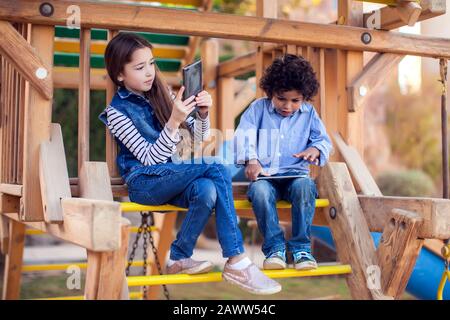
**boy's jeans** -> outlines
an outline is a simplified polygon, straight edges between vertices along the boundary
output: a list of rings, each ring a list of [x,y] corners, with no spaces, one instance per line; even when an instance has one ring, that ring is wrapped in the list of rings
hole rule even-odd
[[[249,199],[252,203],[253,210],[256,217],[259,229],[264,238],[262,250],[266,257],[275,251],[286,250],[286,243],[282,229],[280,228],[276,205],[276,201],[281,200],[289,201],[292,205],[291,213],[292,217],[292,237],[287,243],[287,250],[292,252],[301,251],[311,252],[310,238],[311,226],[315,209],[315,200],[317,196],[316,186],[313,180],[308,177],[303,178],[270,180],[258,180],[251,183],[247,194]]]
[[[176,240],[172,243],[170,257],[173,261],[191,257],[198,237],[204,228],[213,209],[215,209],[216,227],[219,240],[223,253],[223,257],[231,257],[244,252],[242,236],[238,226],[237,218],[234,206],[230,173],[226,167],[221,164],[181,164],[167,163],[151,166],[147,166],[136,169],[142,171],[127,182],[130,200],[137,203],[150,205],[171,204],[189,209],[177,235]]]

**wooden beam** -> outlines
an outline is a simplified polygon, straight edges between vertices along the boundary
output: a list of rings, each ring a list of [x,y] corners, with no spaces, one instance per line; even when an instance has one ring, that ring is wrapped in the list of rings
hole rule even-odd
[[[18,300],[20,297],[20,292],[21,276],[23,260],[23,253],[25,241],[25,225],[17,221],[10,221],[10,230],[8,251],[5,260],[3,283],[3,289],[2,300]]]
[[[390,53],[376,54],[353,79],[350,83],[347,89],[348,95],[348,110],[352,112],[364,106],[367,100],[380,84],[385,83],[385,80],[388,75],[395,71],[395,68],[404,57],[404,55],[392,54]]]
[[[398,299],[404,291],[408,282],[423,244],[425,240],[416,238],[423,219],[418,214],[400,209],[393,209],[385,226],[377,252],[378,259],[381,272],[381,285],[385,294]]]
[[[8,251],[9,243],[9,220],[5,217],[1,215],[0,216],[0,252],[1,254],[6,255]]]
[[[52,123],[51,128],[51,136],[50,141],[45,141],[41,144],[39,162],[39,169],[40,183],[44,215],[46,223],[63,223],[63,214],[61,204],[61,199],[70,198],[71,196],[69,178],[61,128],[59,124]]]
[[[23,190],[22,205],[20,213],[23,221],[40,221],[44,220],[42,201],[40,188],[39,169],[39,153],[41,142],[50,140],[50,129],[52,109],[52,101],[46,100],[34,89],[30,87],[28,100],[25,105],[24,118],[24,130],[23,173]],[[54,27],[33,25],[31,29],[31,45],[35,48],[38,55],[40,55],[46,65],[53,66],[53,51],[54,31]]]
[[[382,299],[386,298],[380,289],[366,285],[371,280],[367,270],[377,265],[377,260],[375,248],[369,229],[367,222],[363,214],[364,210],[360,205],[348,171],[344,163],[333,163],[331,162],[323,167],[319,176],[319,183],[318,184],[320,196],[328,198],[330,202],[330,209],[335,208],[335,215],[326,215],[333,237],[340,262],[346,264],[350,264],[352,268],[352,274],[346,278],[351,294],[354,299]]]
[[[45,60],[42,60],[34,49],[17,31],[9,22],[4,21],[0,21],[0,54],[5,57],[24,78],[29,81],[35,90],[46,100],[50,100],[53,96],[53,89],[50,65]]]
[[[217,68],[219,64],[219,44],[217,39],[205,39],[201,44],[201,56],[203,60],[203,81],[204,89],[210,93],[212,100],[213,106],[217,106],[218,96],[217,81],[218,77],[217,72]],[[209,111],[210,124],[211,128],[217,128],[217,108],[211,107]]]
[[[235,77],[255,70],[256,56],[256,52],[251,52],[251,53],[243,55],[219,64],[218,69],[218,77]]]
[[[42,231],[60,239],[64,240],[94,251],[112,251],[117,250],[120,246],[120,223],[121,215],[120,204],[116,202],[75,198],[70,198],[61,200],[63,210],[64,222],[62,225],[52,224],[47,224],[44,222],[23,222],[28,226]],[[2,213],[6,216],[15,221],[19,221],[19,217],[17,213]]]
[[[143,6],[132,6],[124,4],[101,2],[87,2],[79,0],[74,0],[69,3],[78,6],[83,14],[80,21],[82,26],[86,28],[121,29],[176,34],[186,34],[199,36],[265,42],[306,45],[324,48],[336,48],[357,51],[366,51],[387,52],[432,57],[450,58],[450,40],[448,39],[374,30],[357,27],[310,23],[245,16],[241,16],[211,13],[201,13],[184,10],[176,10]],[[54,12],[51,17],[40,16],[38,9],[39,0],[5,0],[0,3],[0,19],[40,24],[55,25],[66,25],[67,15],[66,11],[68,2],[64,1],[53,2]],[[368,44],[364,44],[361,39],[364,32],[370,33],[372,41]]]
[[[419,214],[424,220],[423,224],[420,228],[418,234],[418,238],[425,238],[446,239],[450,238],[450,200],[446,199],[411,197],[399,197],[381,196],[377,197],[360,195],[358,198],[362,207],[369,225],[372,232],[382,232],[387,221],[391,211],[396,208],[401,209]]]
[[[374,14],[380,16],[380,29],[385,30],[391,30],[399,28],[406,25],[405,21],[400,17],[398,13],[397,8],[387,6],[377,10],[367,13],[365,13],[363,18],[364,22],[364,27],[367,27],[369,18],[374,17]],[[446,0],[423,0],[419,3],[422,9],[417,21],[423,21],[435,17],[443,15],[446,13]]]

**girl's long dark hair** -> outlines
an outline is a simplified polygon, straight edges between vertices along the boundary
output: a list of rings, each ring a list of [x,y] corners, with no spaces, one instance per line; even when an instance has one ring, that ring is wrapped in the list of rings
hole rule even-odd
[[[109,76],[114,83],[119,87],[124,85],[118,78],[119,74],[123,72],[125,64],[131,62],[131,57],[135,50],[147,47],[153,50],[153,46],[144,38],[136,34],[127,32],[121,32],[110,41],[107,46],[104,54],[106,68]],[[156,64],[155,65],[155,70],[156,72],[152,87],[149,91],[145,92],[145,94],[153,108],[157,118],[162,127],[164,127],[171,115],[173,107],[173,102],[170,96],[168,86]],[[188,129],[184,123],[180,126],[184,129]]]

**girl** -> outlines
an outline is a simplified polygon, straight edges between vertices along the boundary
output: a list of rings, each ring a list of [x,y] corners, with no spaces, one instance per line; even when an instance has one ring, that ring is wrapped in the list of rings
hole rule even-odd
[[[181,273],[195,274],[209,272],[213,266],[209,261],[196,261],[191,258],[195,244],[214,208],[215,212],[218,237],[224,257],[228,258],[222,275],[224,279],[250,292],[258,294],[272,294],[281,291],[280,284],[264,275],[244,254],[242,237],[237,223],[232,194],[231,177],[227,169],[221,164],[174,164],[172,158],[181,139],[179,129],[184,129],[196,137],[206,138],[209,131],[208,111],[212,103],[211,97],[206,91],[182,101],[183,86],[174,98],[170,97],[169,91],[155,63],[151,44],[140,36],[130,33],[120,33],[108,43],[105,53],[105,61],[108,74],[118,89],[109,106],[99,115],[102,122],[107,125],[120,147],[117,162],[120,173],[127,185],[131,201],[149,205],[169,204],[190,208],[172,245],[166,272],[170,274]],[[187,116],[194,110],[196,104],[199,108],[196,119]]]

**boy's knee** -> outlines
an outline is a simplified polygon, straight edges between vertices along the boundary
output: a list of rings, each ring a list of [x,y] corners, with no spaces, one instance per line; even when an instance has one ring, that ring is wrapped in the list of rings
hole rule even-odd
[[[249,189],[247,194],[250,200],[253,202],[258,199],[265,200],[272,199],[270,198],[275,198],[275,195],[273,187],[269,182],[263,180],[259,180],[254,182],[250,184]]]
[[[317,194],[315,182],[310,178],[302,178],[300,179],[296,179],[292,184],[289,191],[290,195],[290,198],[294,201],[301,200],[305,201],[312,198],[316,198],[316,194]]]

